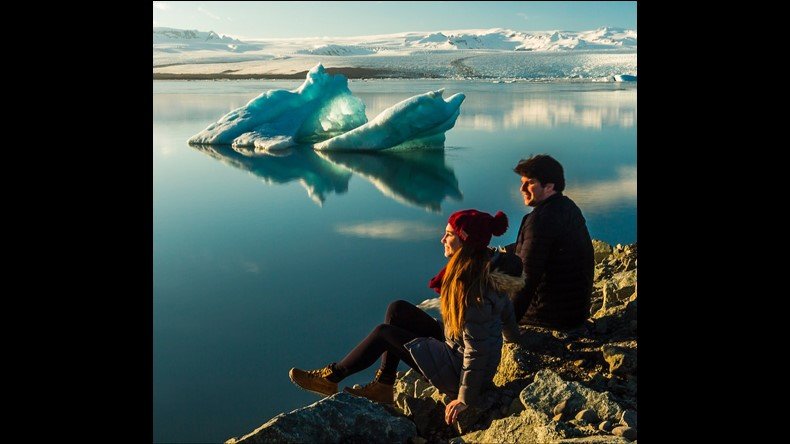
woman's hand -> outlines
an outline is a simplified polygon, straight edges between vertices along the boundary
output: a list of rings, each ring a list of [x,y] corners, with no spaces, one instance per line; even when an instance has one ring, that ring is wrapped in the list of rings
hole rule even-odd
[[[456,399],[447,404],[445,414],[445,420],[448,425],[453,424],[457,419],[458,414],[464,410],[467,409],[467,405],[460,401]]]

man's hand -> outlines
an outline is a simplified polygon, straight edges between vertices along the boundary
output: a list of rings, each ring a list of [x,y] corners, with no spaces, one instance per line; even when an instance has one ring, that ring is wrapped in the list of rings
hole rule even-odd
[[[457,419],[459,413],[466,409],[467,409],[467,405],[460,401],[461,400],[456,399],[447,404],[445,414],[445,420],[448,425],[452,425]]]

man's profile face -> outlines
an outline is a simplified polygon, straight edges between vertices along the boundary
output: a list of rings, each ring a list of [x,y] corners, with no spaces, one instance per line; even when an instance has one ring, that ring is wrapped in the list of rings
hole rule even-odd
[[[541,202],[554,193],[554,183],[549,183],[544,187],[539,180],[526,177],[527,176],[521,176],[521,185],[520,190],[524,199],[525,205],[534,207]]]

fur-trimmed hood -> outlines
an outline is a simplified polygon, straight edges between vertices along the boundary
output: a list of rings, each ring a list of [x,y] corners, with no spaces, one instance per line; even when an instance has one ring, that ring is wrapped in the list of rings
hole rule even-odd
[[[495,251],[491,258],[491,269],[488,280],[494,290],[512,297],[516,293],[524,287],[526,277],[523,271],[523,265],[520,257],[514,254],[500,251]]]
[[[518,276],[508,274],[501,270],[496,269],[489,274],[488,280],[492,287],[497,291],[512,297],[524,287],[526,276],[523,272]]]

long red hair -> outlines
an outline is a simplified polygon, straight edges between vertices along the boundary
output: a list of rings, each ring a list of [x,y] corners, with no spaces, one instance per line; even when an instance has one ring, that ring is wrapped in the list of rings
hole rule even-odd
[[[440,294],[441,312],[444,323],[445,337],[455,339],[460,338],[463,330],[463,322],[466,308],[472,303],[478,304],[482,302],[482,297],[485,290],[489,272],[488,248],[477,248],[462,244],[461,248],[450,257],[442,282]]]

